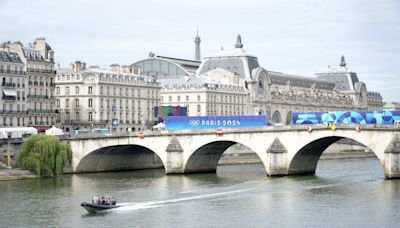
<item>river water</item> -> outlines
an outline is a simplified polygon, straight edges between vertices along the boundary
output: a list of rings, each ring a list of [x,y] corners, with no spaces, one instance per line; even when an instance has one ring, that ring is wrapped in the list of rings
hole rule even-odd
[[[358,160],[320,160],[315,175],[272,178],[267,177],[261,164],[218,166],[217,174],[164,175],[164,170],[156,170],[69,175],[55,179],[38,179],[0,182],[0,227],[213,227],[400,227],[400,180],[385,180],[383,172],[377,159],[360,159]],[[79,204],[84,201],[90,201],[92,196],[97,194],[110,194],[116,197],[123,207],[97,214],[88,214]]]

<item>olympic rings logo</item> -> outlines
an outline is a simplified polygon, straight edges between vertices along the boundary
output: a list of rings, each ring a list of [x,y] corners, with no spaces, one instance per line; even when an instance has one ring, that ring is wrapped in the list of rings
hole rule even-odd
[[[200,120],[189,120],[189,124],[192,126],[198,126],[200,124]]]

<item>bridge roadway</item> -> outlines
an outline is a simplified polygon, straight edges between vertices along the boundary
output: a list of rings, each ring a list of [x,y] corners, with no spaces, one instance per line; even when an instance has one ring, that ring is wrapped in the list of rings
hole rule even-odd
[[[281,126],[257,128],[229,129],[223,129],[223,134],[217,134],[215,130],[199,131],[156,131],[144,132],[144,137],[140,137],[137,132],[124,135],[95,136],[91,135],[67,139],[73,152],[73,159],[70,172],[90,172],[158,168],[164,167],[166,174],[198,173],[203,172],[216,172],[218,160],[227,148],[237,143],[244,145],[256,153],[264,165],[267,175],[274,176],[315,173],[318,161],[323,151],[331,144],[342,138],[350,138],[363,144],[373,151],[380,161],[386,177],[391,178],[400,178],[400,130],[397,126],[381,125],[361,125],[361,130],[357,131],[354,125],[337,125],[337,129],[333,130],[323,125],[310,125],[313,129],[307,129],[308,125],[297,125],[295,126]]]

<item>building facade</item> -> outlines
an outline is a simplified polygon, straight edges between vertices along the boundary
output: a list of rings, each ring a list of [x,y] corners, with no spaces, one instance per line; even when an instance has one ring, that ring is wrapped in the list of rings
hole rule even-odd
[[[0,115],[0,126],[12,127],[21,126],[26,126],[28,122],[27,107],[27,101],[26,97],[27,93],[27,77],[24,65],[22,61],[19,57],[17,53],[9,52],[7,48],[6,51],[0,51],[0,67],[1,89],[2,97],[1,95],[0,106],[1,110]]]
[[[372,111],[373,110],[377,110],[381,111],[384,110],[384,103],[381,94],[378,92],[367,91],[367,109]]]
[[[59,124],[68,132],[85,129],[90,130],[96,128],[106,128],[118,132],[147,129],[154,124],[154,116],[153,118],[154,107],[160,105],[160,86],[153,77],[141,76],[130,74],[127,66],[121,67],[117,64],[111,65],[111,70],[103,70],[96,66],[86,68],[86,64],[77,60],[69,69],[59,69],[56,79],[56,107],[60,113]]]
[[[165,71],[161,74],[156,74],[163,68],[161,64],[153,62],[158,58],[152,56],[138,62],[143,66],[147,65],[146,72],[153,72],[163,87],[161,91],[162,102],[164,106],[172,105],[188,106],[188,115],[269,115],[272,122],[290,124],[292,112],[323,111],[342,111],[376,109],[374,110],[382,110],[382,99],[379,93],[367,91],[365,83],[359,80],[357,74],[348,70],[343,56],[338,68],[332,68],[316,73],[316,77],[305,77],[267,70],[259,65],[257,57],[246,53],[239,34],[233,50],[223,51],[204,57],[194,75],[186,73]],[[133,64],[129,67],[138,66],[138,64]]]
[[[204,58],[199,68],[196,73],[197,77],[217,69],[222,69],[238,76],[244,82],[244,88],[249,94],[247,106],[247,115],[266,115],[271,117],[272,122],[290,124],[292,112],[323,111],[368,110],[367,89],[365,83],[358,80],[357,74],[350,72],[347,68],[343,57],[339,68],[333,69],[317,73],[315,78],[298,76],[267,70],[259,65],[257,57],[247,54],[243,48],[240,35],[238,35],[234,50],[222,51]]]
[[[224,81],[213,79],[209,75],[205,75],[202,77],[191,77],[186,80],[183,77],[181,82],[169,78],[159,79],[159,81],[162,85],[161,94],[161,102],[163,106],[179,106],[187,108],[187,115],[192,116],[218,116],[245,115],[247,112],[247,106],[248,94],[244,87],[237,83],[230,81]]]
[[[386,111],[393,111],[400,110],[400,102],[385,102],[383,108]]]
[[[0,47],[1,50],[16,53],[19,57],[24,65],[24,70],[26,73],[27,83],[26,87],[27,89],[26,94],[28,119],[25,125],[37,127],[39,131],[43,131],[51,126],[55,124],[58,114],[55,109],[55,100],[54,96],[55,82],[55,76],[56,74],[54,60],[54,52],[50,46],[43,37],[39,37],[27,47],[19,42],[9,42],[3,43]]]

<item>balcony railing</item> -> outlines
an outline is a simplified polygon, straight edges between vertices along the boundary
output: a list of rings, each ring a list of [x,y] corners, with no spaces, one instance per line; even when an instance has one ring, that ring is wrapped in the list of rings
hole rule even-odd
[[[58,111],[56,110],[52,110],[36,109],[28,109],[27,112],[30,113],[58,113]]]
[[[28,73],[29,72],[42,73],[56,74],[56,71],[54,70],[38,69],[32,68],[27,68]]]
[[[0,114],[25,114],[29,113],[27,111],[15,110],[0,110]]]
[[[49,96],[45,95],[27,95],[27,98],[31,98],[42,99],[49,99]]]
[[[99,121],[95,121],[81,120],[63,120],[62,122],[65,124],[69,124],[86,125],[101,125],[108,124],[111,122],[106,120]]]
[[[4,82],[3,81],[2,86],[7,87],[16,87],[16,83],[8,83]]]
[[[27,73],[23,71],[18,71],[12,70],[14,71],[8,70],[3,70],[5,69],[1,70],[0,68],[0,73],[7,74],[21,75],[25,75]]]

